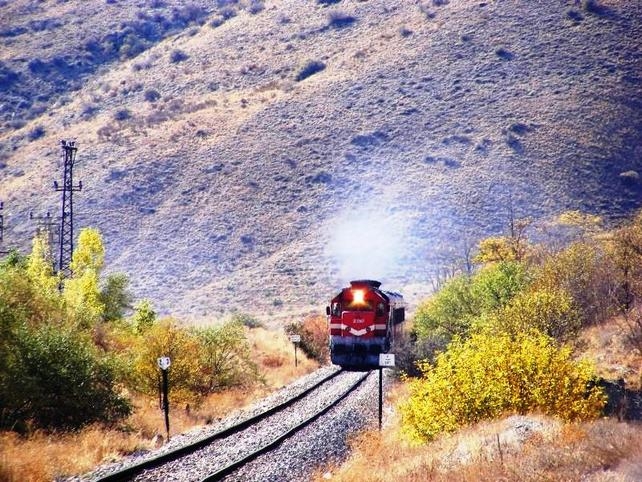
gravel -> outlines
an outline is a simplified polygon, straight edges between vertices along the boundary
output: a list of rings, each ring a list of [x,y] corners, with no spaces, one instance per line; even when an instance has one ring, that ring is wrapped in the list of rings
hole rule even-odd
[[[350,434],[355,433],[367,427],[372,428],[376,427],[378,422],[378,375],[373,371],[364,383],[341,403],[332,409],[326,414],[284,442],[276,449],[256,459],[226,478],[225,482],[236,481],[292,481],[309,480],[312,474],[321,467],[333,463],[338,464],[344,461],[349,454],[348,439]]]
[[[301,378],[245,409],[234,412],[227,417],[212,424],[199,427],[179,435],[174,435],[169,442],[157,450],[143,451],[137,452],[120,460],[99,466],[90,473],[65,479],[68,482],[97,480],[110,474],[145,461],[176,449],[193,443],[206,437],[258,415],[275,406],[295,396],[325,377],[339,369],[335,366],[327,366],[313,372]],[[153,479],[150,473],[147,478],[140,478],[136,480],[160,480],[162,479]],[[220,440],[214,442],[214,447],[218,446]],[[197,479],[199,480],[207,474],[203,473]],[[170,479],[174,480],[188,480],[186,479]],[[322,386],[327,388],[327,383]],[[166,475],[163,480],[168,480]],[[341,374],[336,378],[342,378]]]
[[[299,424],[303,419],[308,418],[320,411],[349,389],[356,381],[362,377],[364,373],[344,372],[331,381],[323,385],[298,402],[274,415],[255,424],[239,433],[217,440],[212,444],[187,456],[158,468],[144,472],[134,480],[147,481],[197,481],[254,451],[266,445],[283,433]],[[283,480],[284,475],[281,467],[276,467],[279,480]],[[266,480],[266,475],[260,470],[257,480]],[[250,476],[242,475],[240,480],[249,480]],[[228,480],[234,480],[238,476],[234,475]],[[287,465],[293,465],[291,461],[287,461]]]

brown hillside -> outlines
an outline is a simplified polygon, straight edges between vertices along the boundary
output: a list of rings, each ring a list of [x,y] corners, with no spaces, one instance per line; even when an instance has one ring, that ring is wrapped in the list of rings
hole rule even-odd
[[[1,3],[0,104],[13,106],[13,117],[5,109],[1,143],[0,198],[5,201],[6,243],[26,247],[34,229],[27,212],[57,211],[58,199],[50,183],[60,175],[58,140],[75,137],[80,145],[76,175],[86,187],[75,199],[79,225],[97,225],[105,235],[110,269],[129,273],[137,296],[151,297],[161,310],[203,317],[235,309],[278,315],[321,309],[333,290],[353,277],[380,277],[390,288],[421,296],[434,267],[460,252],[462,241],[500,232],[506,224],[511,196],[517,215],[541,219],[567,209],[581,209],[615,219],[639,207],[642,121],[642,1],[602,0],[598,2],[440,1],[339,1],[193,2],[200,10],[139,42],[139,54],[99,51],[88,59],[87,40],[94,37],[103,42],[114,29],[127,33],[127,21],[153,18],[154,11],[172,20],[174,2],[93,1],[39,2],[23,0]],[[50,67],[61,53],[42,32],[11,30],[55,15],[58,8],[66,9],[58,22],[70,22],[71,13],[90,12],[85,23],[74,17],[76,37],[57,34],[54,45],[82,46],[86,68],[72,70],[73,80],[24,66],[35,58]],[[38,96],[40,88],[48,94],[34,105],[21,107],[13,100]],[[131,27],[133,38],[147,30]]]

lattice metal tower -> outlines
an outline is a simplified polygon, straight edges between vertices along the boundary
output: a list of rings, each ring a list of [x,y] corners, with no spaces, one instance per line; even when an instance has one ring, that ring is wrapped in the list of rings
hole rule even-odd
[[[62,208],[60,222],[59,245],[59,257],[58,268],[64,277],[69,277],[71,273],[70,265],[72,258],[74,237],[73,224],[73,192],[82,190],[82,181],[75,185],[73,184],[73,168],[76,156],[77,148],[74,141],[69,141],[61,140],[64,158],[64,166],[62,186],[56,181],[54,181],[54,190],[62,192]]]
[[[36,216],[30,211],[30,219],[37,221],[36,235],[43,235],[47,241],[49,250],[46,254],[48,260],[51,261],[54,266],[54,271],[56,266],[55,257],[57,240],[55,236],[59,236],[59,227],[55,219],[49,211],[43,216]]]

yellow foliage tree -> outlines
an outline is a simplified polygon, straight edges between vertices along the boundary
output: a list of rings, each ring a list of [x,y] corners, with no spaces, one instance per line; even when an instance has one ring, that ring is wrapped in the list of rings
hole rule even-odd
[[[571,296],[563,289],[546,289],[530,290],[519,293],[509,304],[484,321],[496,332],[500,331],[515,336],[535,329],[559,340],[566,340],[576,334],[581,326],[581,320],[578,312],[575,308]]]
[[[401,407],[404,431],[415,441],[428,441],[440,433],[453,431],[464,425],[499,416],[504,413],[516,412],[521,414],[534,411],[556,416],[566,420],[580,420],[598,417],[606,402],[602,389],[589,383],[595,378],[592,366],[584,361],[574,361],[569,347],[558,347],[553,339],[539,332],[533,331],[516,337],[505,334],[476,333],[466,340],[455,338],[446,351],[437,356],[435,364],[423,363],[420,368],[424,376],[410,381],[410,397]]]
[[[27,277],[33,286],[34,294],[44,305],[40,306],[38,312],[42,314],[51,314],[53,309],[59,305],[60,299],[60,295],[58,289],[60,279],[54,273],[49,244],[47,238],[40,234],[34,237],[32,241],[32,253],[27,257],[26,270]]]
[[[193,333],[179,326],[175,320],[167,318],[158,321],[149,327],[139,339],[140,343],[135,350],[133,367],[136,380],[136,388],[150,394],[154,394],[158,389],[159,370],[157,364],[157,359],[162,356],[168,356],[171,360],[171,365],[169,369],[170,395],[172,399],[178,402],[198,402],[198,385],[202,383],[200,368],[201,348],[197,338]]]
[[[78,324],[82,326],[88,326],[99,320],[104,310],[104,305],[101,299],[99,280],[100,272],[104,264],[105,250],[100,232],[94,228],[83,228],[79,235],[77,246],[73,253],[71,265],[72,277],[64,282],[64,298],[68,308],[74,316]]]

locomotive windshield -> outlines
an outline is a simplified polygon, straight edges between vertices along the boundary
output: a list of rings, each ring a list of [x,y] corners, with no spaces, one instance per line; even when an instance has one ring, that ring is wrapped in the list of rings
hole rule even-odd
[[[352,301],[347,304],[346,309],[348,311],[373,311],[373,309],[371,303],[367,301],[358,302]]]

